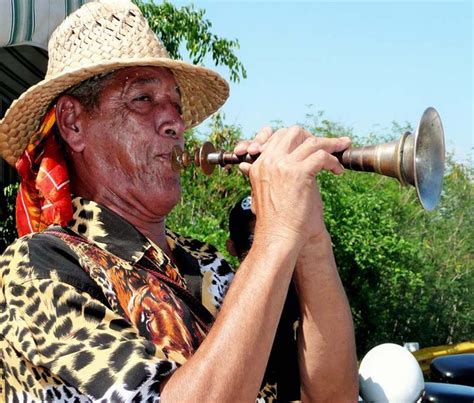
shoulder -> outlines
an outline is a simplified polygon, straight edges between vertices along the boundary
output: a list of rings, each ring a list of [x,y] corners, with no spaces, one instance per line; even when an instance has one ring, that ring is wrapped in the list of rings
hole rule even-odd
[[[77,265],[77,257],[73,251],[62,241],[55,236],[45,233],[35,233],[37,234],[28,235],[18,239],[7,248],[1,258],[4,267],[6,264],[11,269],[15,268],[20,277],[31,277],[35,278],[48,277],[52,269],[60,269],[62,272],[72,265]]]
[[[218,254],[217,249],[212,245],[199,240],[192,237],[186,236],[167,230],[167,235],[173,239],[178,245],[185,248],[189,251],[202,258],[206,258],[207,257],[211,258]]]
[[[78,289],[103,299],[103,296],[97,293],[97,286],[80,265],[78,256],[66,243],[54,235],[47,233],[35,233],[18,239],[8,247],[0,258],[0,275],[4,283],[14,283],[19,284],[33,280],[50,279],[72,285]]]

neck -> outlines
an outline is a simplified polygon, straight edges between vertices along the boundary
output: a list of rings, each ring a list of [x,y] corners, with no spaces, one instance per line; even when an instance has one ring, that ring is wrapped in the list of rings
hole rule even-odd
[[[171,257],[171,250],[166,239],[166,214],[160,215],[148,210],[146,206],[135,199],[131,198],[124,198],[112,192],[104,192],[106,191],[92,193],[73,187],[73,194],[80,196],[106,207],[134,226],[136,229],[162,249],[165,254]]]

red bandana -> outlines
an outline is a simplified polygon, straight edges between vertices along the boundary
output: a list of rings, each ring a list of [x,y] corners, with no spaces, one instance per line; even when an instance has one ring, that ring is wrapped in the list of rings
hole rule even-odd
[[[56,121],[55,116],[55,107],[51,107],[44,117],[39,130],[16,163],[16,168],[21,177],[21,181],[16,202],[16,220],[17,230],[20,237],[33,232],[39,232],[52,224],[66,225],[72,218],[72,204],[67,167],[60,147],[52,133]]]

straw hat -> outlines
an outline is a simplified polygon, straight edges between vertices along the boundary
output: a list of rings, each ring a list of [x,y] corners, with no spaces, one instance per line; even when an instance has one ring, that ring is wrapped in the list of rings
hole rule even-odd
[[[180,88],[182,97],[183,116],[187,129],[197,125],[222,106],[229,94],[228,83],[220,76],[211,70],[170,58],[163,45],[156,37],[138,7],[126,0],[101,0],[87,3],[64,20],[53,33],[49,42],[49,59],[47,73],[45,79],[30,88],[14,101],[0,123],[0,154],[9,164],[14,165],[37,129],[42,117],[51,103],[60,93],[86,79],[99,74],[130,66],[157,66],[169,68],[173,73]]]

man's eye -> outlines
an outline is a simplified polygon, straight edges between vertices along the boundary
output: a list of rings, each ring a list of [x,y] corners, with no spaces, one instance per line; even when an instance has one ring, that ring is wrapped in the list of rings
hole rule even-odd
[[[133,99],[134,101],[145,102],[151,101],[151,97],[147,95],[141,95],[137,97],[136,97]]]

